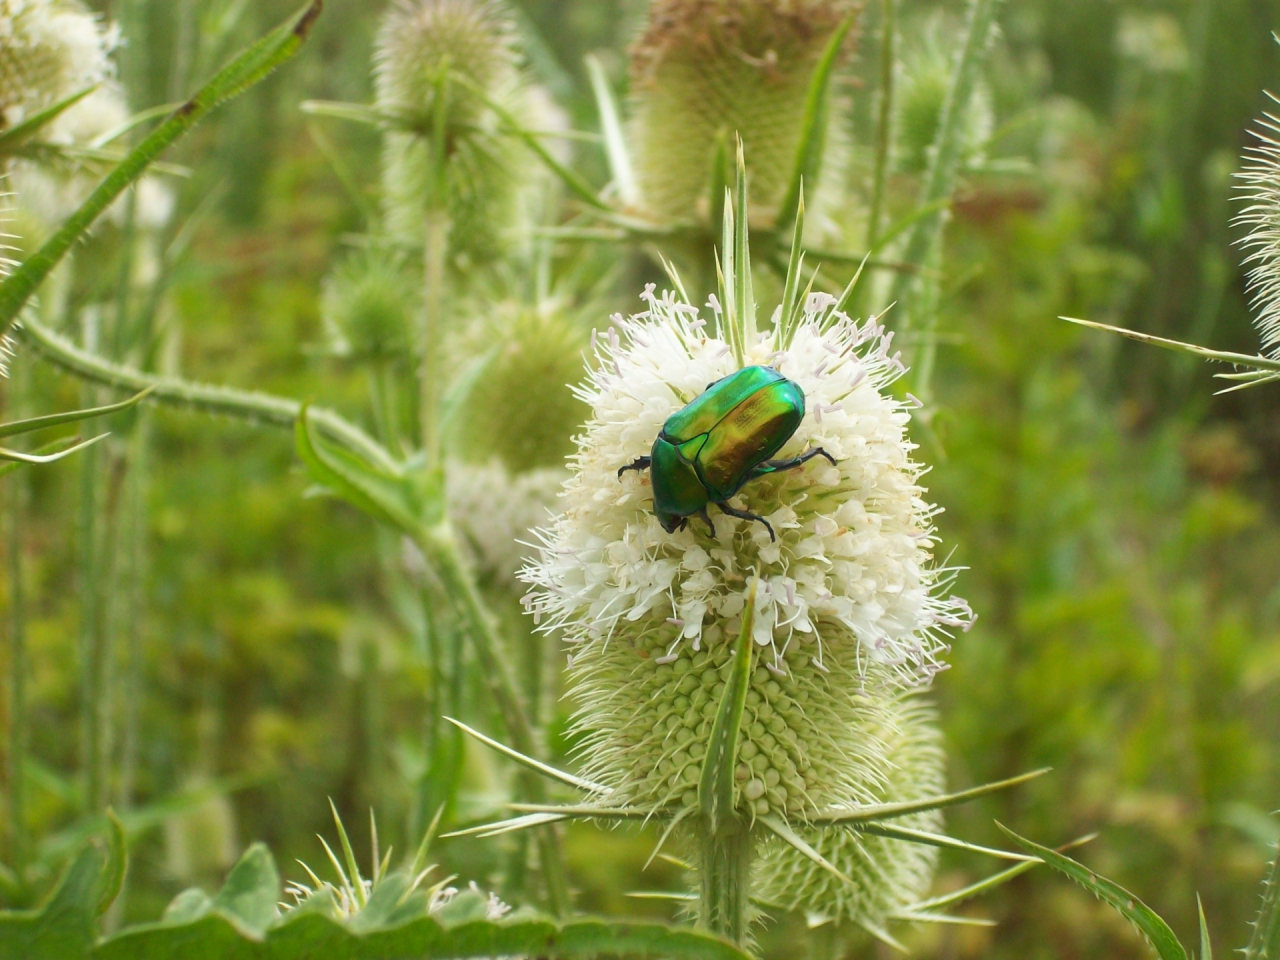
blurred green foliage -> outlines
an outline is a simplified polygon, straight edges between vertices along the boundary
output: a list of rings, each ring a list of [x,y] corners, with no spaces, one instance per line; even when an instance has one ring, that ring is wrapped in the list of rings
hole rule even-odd
[[[1247,353],[1256,350],[1231,228],[1231,176],[1268,87],[1280,90],[1280,2],[1260,0],[1008,0],[985,83],[994,129],[983,156],[970,163],[947,243],[934,418],[918,435],[960,580],[979,617],[936,686],[957,788],[1052,764],[1054,775],[952,814],[952,830],[977,842],[998,843],[993,817],[1046,844],[1101,830],[1079,858],[1144,896],[1191,943],[1197,890],[1215,931],[1241,931],[1253,912],[1280,791],[1280,409],[1274,387],[1214,398],[1209,373],[1192,361],[1071,327],[1054,319],[1066,313]],[[372,805],[397,849],[411,849],[428,673],[423,628],[383,573],[389,544],[361,515],[307,492],[288,436],[159,409],[150,414],[146,604],[114,614],[137,643],[140,687],[108,705],[121,730],[136,710],[130,806],[212,783],[235,787],[135,836],[124,915],[149,920],[185,885],[214,885],[250,840],[267,841],[282,864],[313,857],[330,796],[353,823]],[[152,363],[192,378],[309,397],[368,420],[365,378],[325,348],[322,282],[377,204],[379,140],[372,130],[302,116],[302,99],[371,100],[370,52],[381,3],[329,0],[312,41],[294,64],[212,118],[168,159],[191,166],[189,179],[170,179],[178,210],[164,243],[200,212],[154,319],[167,347]],[[79,758],[77,472],[123,462],[126,438],[97,457],[30,475],[22,532],[27,588],[31,731],[27,813],[32,837],[55,837],[87,808]],[[175,100],[224,56],[288,14],[293,0],[113,0],[99,5],[129,38],[117,58],[134,109]],[[923,929],[911,941],[922,957],[1145,957],[1136,935],[1106,908],[1041,870],[965,908],[999,927]],[[582,130],[596,127],[582,56],[596,51],[618,85],[625,83],[625,47],[644,14],[640,0],[522,0],[520,14],[541,39],[531,64]],[[670,915],[668,905],[623,894],[677,884],[669,864],[640,872],[653,838],[575,826],[566,844],[579,907],[596,912]],[[111,301],[121,269],[121,225],[103,223],[41,309],[73,331],[85,309]],[[858,190],[870,167],[877,7],[869,3],[849,122]],[[459,820],[494,811],[504,773],[491,757],[468,747]],[[906,0],[903,36],[921,48],[956,34],[961,3]],[[466,880],[491,881],[505,848],[461,839],[441,846],[443,861]],[[637,279],[661,280],[647,261],[626,257],[593,322],[632,305]],[[28,395],[75,405],[83,388],[31,362]],[[988,865],[947,854],[938,889],[975,881]],[[916,196],[919,157],[905,157],[889,186],[899,208]],[[763,931],[772,954],[798,957],[793,917]],[[604,179],[598,147],[578,144],[579,167]],[[354,176],[353,198],[324,155],[330,144]],[[480,719],[490,709],[479,688],[464,695]]]

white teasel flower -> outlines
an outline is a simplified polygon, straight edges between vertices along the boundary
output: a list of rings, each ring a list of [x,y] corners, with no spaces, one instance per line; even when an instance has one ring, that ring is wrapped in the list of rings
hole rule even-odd
[[[661,639],[665,659],[720,645],[736,631],[753,569],[760,575],[754,636],[778,670],[785,653],[799,649],[821,669],[831,655],[854,661],[860,673],[875,663],[909,686],[926,683],[939,669],[951,630],[968,626],[972,616],[964,600],[939,595],[949,573],[933,566],[935,507],[926,502],[906,430],[913,401],[891,397],[884,390],[903,371],[884,329],[874,318],[860,325],[841,313],[824,331],[819,324],[835,298],[812,294],[789,349],[777,351],[772,331],[750,346],[746,364],[770,364],[801,386],[807,401],[806,417],[779,458],[821,446],[838,460],[838,467],[816,459],[802,468],[751,481],[733,502],[768,519],[779,536],[773,543],[763,524],[732,518],[711,507],[717,537],[711,539],[695,518],[677,534],[666,534],[652,513],[648,476],[631,473],[618,478],[618,468],[648,453],[665,420],[717,380],[738,369],[728,344],[707,333],[697,310],[649,286],[643,295],[650,308],[628,319],[614,316],[616,328],[595,346],[596,366],[578,392],[594,412],[578,442],[560,519],[544,533],[540,559],[526,569],[529,608],[548,630],[563,629],[570,644],[585,647],[621,634]]]
[[[935,508],[926,502],[906,432],[910,404],[884,392],[902,370],[882,325],[829,314],[835,298],[812,294],[788,349],[776,350],[776,332],[764,333],[747,351],[746,364],[771,364],[800,385],[807,397],[807,415],[780,458],[820,445],[837,459],[753,480],[731,503],[767,518],[778,534],[774,543],[762,524],[729,517],[713,506],[714,540],[697,520],[671,535],[653,517],[648,475],[618,475],[618,468],[647,453],[667,417],[738,367],[728,344],[708,334],[696,309],[650,287],[643,294],[650,308],[624,321],[594,348],[597,364],[579,393],[592,408],[554,524],[540,532],[540,554],[522,573],[531,588],[524,601],[544,630],[562,632],[569,644],[585,775],[612,788],[611,802],[695,804],[697,776],[753,576],[759,576],[753,637],[758,651],[739,752],[739,786],[753,811],[799,817],[830,805],[862,802],[883,766],[868,730],[894,727],[873,719],[901,691],[922,687],[939,671],[950,633],[973,620],[965,601],[942,594],[951,572],[933,565]]]
[[[0,121],[6,127],[11,127],[76,93],[113,79],[115,71],[110,55],[120,40],[115,26],[104,27],[99,18],[76,0],[0,0]]]
[[[1235,222],[1250,231],[1239,243],[1249,253],[1243,262],[1248,268],[1248,281],[1264,352],[1271,357],[1280,356],[1280,119],[1267,112],[1253,132],[1257,142],[1246,151],[1246,166],[1237,176],[1243,183],[1243,193],[1247,204]]]
[[[544,467],[512,475],[499,459],[482,464],[453,461],[448,464],[446,481],[451,518],[474,556],[475,564],[484,573],[513,588],[518,585],[517,572],[536,550],[529,545],[535,541],[534,529],[548,521],[558,507],[558,496],[567,476],[563,467]]]

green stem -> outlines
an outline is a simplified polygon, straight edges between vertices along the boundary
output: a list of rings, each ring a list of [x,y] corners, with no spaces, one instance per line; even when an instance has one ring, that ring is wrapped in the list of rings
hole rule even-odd
[[[914,267],[924,267],[930,259],[948,219],[948,202],[953,193],[962,159],[965,123],[989,44],[1000,0],[971,0],[964,42],[955,66],[941,114],[932,154],[918,206],[938,209],[917,221],[908,237],[902,261]],[[915,275],[903,273],[896,278],[890,300],[903,304],[899,328],[905,332],[915,322],[917,283]]]
[[[892,135],[892,124],[895,94],[896,0],[883,0],[880,51],[880,95],[875,146],[872,196],[867,228],[866,248],[873,251],[879,240],[886,198],[886,187]]]
[[[1243,951],[1245,960],[1273,960],[1280,955],[1280,843],[1275,846],[1276,852],[1263,886],[1263,903],[1248,947]]]
[[[23,556],[23,525],[28,495],[26,471],[20,470],[9,478],[7,546],[9,583],[9,653],[10,687],[7,788],[9,855],[13,869],[20,881],[25,875],[28,845],[26,827],[25,787],[28,740],[26,685],[26,601]],[[9,413],[18,415],[25,384],[25,372],[19,367],[13,371],[10,397],[18,401],[8,404]]]
[[[510,672],[501,640],[470,576],[460,559],[452,532],[447,521],[423,531],[420,546],[466,626],[485,681],[502,718],[509,744],[516,750],[528,756],[538,756],[533,729]],[[570,905],[558,833],[549,825],[538,829],[537,838],[540,864],[551,910],[557,915],[564,915]],[[543,783],[534,772],[521,768],[517,781],[518,793],[525,802],[544,803],[546,795]]]
[[[425,234],[424,263],[425,283],[423,321],[420,337],[421,361],[419,375],[421,436],[427,464],[434,465],[440,462],[439,398],[440,394],[440,343],[443,331],[449,224],[447,214],[440,211],[428,212]]]
[[[176,378],[145,373],[104,359],[91,352],[79,348],[28,316],[18,330],[19,336],[48,360],[82,379],[131,392],[155,387],[150,399],[209,413],[227,415],[253,423],[294,430],[301,408],[299,401],[260,393],[190,382]],[[395,469],[396,463],[387,451],[364,431],[326,408],[309,407],[308,418],[321,432],[384,468]]]
[[[698,840],[700,852],[701,890],[699,903],[700,925],[736,944],[742,944],[747,936],[752,852],[752,838],[748,825],[736,817],[716,833],[705,822],[700,826]]]

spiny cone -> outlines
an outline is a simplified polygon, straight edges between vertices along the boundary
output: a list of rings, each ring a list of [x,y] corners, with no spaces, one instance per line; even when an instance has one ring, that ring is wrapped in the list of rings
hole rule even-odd
[[[446,84],[443,156],[447,157],[446,189],[453,251],[473,261],[487,261],[498,255],[505,244],[504,232],[513,228],[521,214],[522,190],[529,188],[532,168],[510,136],[500,133],[500,120],[484,101],[490,97],[536,129],[540,124],[526,115],[536,99],[527,96],[518,66],[512,26],[502,6],[492,0],[397,0],[384,15],[374,60],[378,107],[407,116],[418,128],[415,132],[393,131],[386,135],[383,164],[384,203],[389,231],[412,242],[421,242],[427,212],[433,200],[432,153],[433,115],[441,74],[457,78]]]
[[[726,156],[732,157],[735,133],[742,138],[752,178],[751,223],[772,225],[794,168],[810,78],[835,27],[859,4],[853,0],[655,0],[646,30],[633,48],[631,58],[632,117],[629,138],[645,213],[661,221],[689,221],[695,214],[705,219],[710,208],[708,190],[719,142],[725,142]],[[845,147],[839,111],[835,111],[827,127],[827,147],[820,187],[838,190]],[[824,194],[809,183],[810,212],[818,223]]]
[[[952,82],[956,50],[942,18],[933,18],[925,26],[920,37],[908,45],[899,72],[895,122],[896,166],[905,173],[923,173],[928,167],[941,116]],[[979,155],[992,134],[993,114],[989,89],[980,83],[966,112],[966,124],[962,132],[962,156],[967,162]]]
[[[799,829],[806,840],[853,882],[847,883],[782,842],[771,840],[762,852],[762,860],[754,889],[761,900],[787,909],[817,912],[836,922],[850,922],[881,931],[891,915],[920,900],[929,887],[937,861],[937,848],[854,832],[849,828]],[[882,697],[867,696],[867,710],[859,712],[856,722],[860,741],[877,746],[860,757],[856,793],[861,804],[905,802],[940,795],[945,789],[945,756],[934,710],[916,694],[905,693]],[[895,819],[894,826],[937,833],[942,829],[942,812],[929,811]]]
[[[413,320],[421,309],[418,285],[399,258],[378,251],[357,253],[339,265],[325,282],[321,302],[321,315],[335,352],[357,359],[378,361],[407,360],[413,351],[410,332]]]
[[[587,417],[588,409],[570,386],[580,377],[586,338],[580,326],[560,313],[523,308],[497,320],[473,338],[475,353],[482,353],[496,343],[497,353],[485,366],[479,384],[472,392],[459,418],[456,443],[459,453],[469,461],[483,463],[496,459],[513,475],[551,466],[562,470],[574,446],[573,437]]]

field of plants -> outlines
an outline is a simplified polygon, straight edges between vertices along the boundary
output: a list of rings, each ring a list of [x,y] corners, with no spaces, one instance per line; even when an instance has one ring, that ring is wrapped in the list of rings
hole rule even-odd
[[[654,957],[701,960],[1146,958],[1280,960],[1280,118],[1280,1],[1245,0],[0,0],[0,369],[0,959]]]

